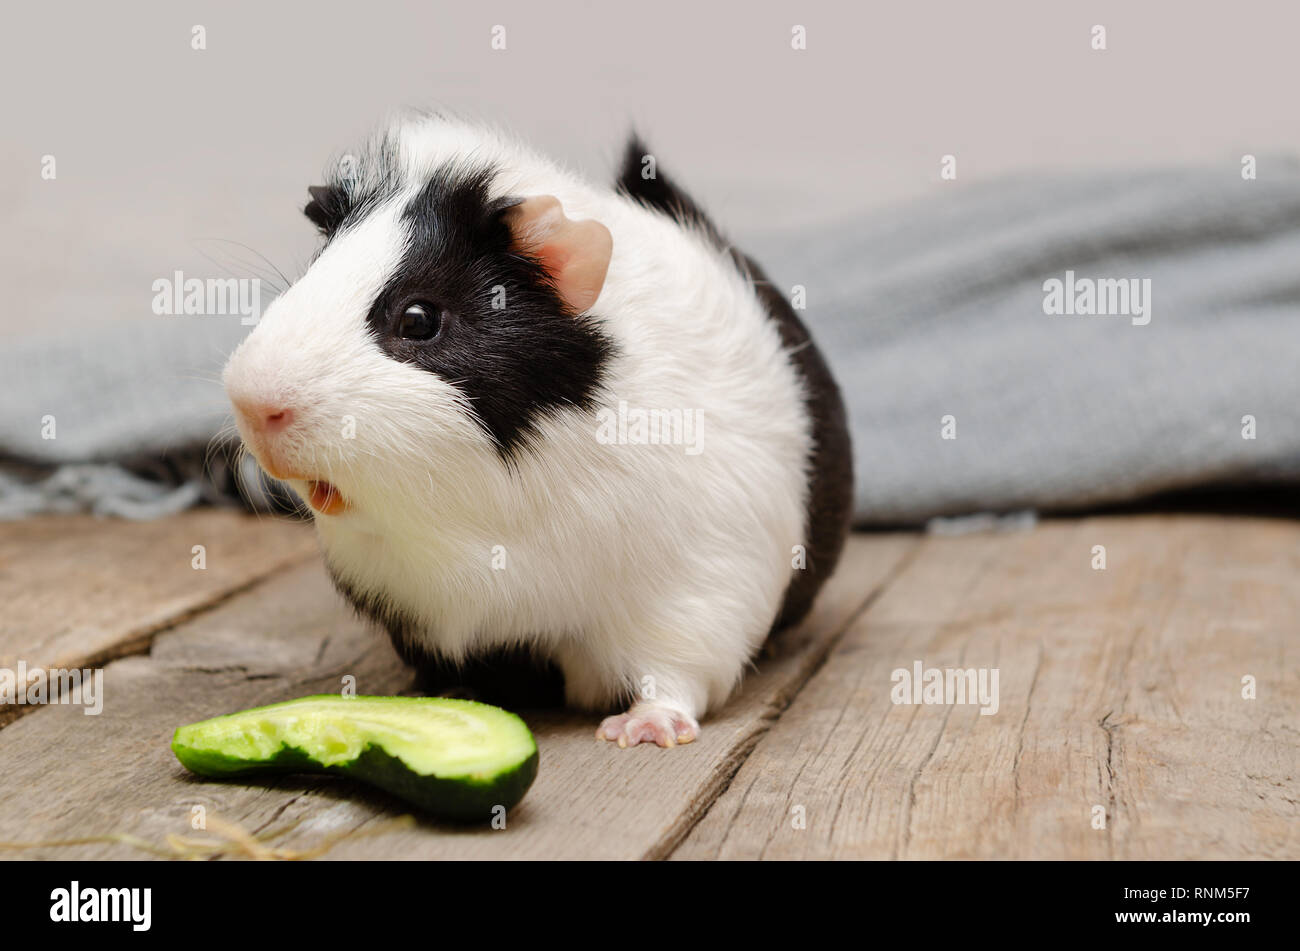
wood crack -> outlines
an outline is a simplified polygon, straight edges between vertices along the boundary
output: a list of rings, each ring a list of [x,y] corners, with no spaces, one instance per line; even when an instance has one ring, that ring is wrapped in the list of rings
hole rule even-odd
[[[891,567],[867,595],[817,648],[813,648],[807,661],[801,665],[797,679],[773,698],[753,732],[720,764],[700,799],[683,819],[672,826],[661,840],[643,855],[644,859],[666,859],[675,851],[723,794],[729,789],[736,775],[762,738],[785,710],[794,702],[805,685],[815,677],[845,634],[871,607],[915,558],[922,546],[918,543],[910,547]]]

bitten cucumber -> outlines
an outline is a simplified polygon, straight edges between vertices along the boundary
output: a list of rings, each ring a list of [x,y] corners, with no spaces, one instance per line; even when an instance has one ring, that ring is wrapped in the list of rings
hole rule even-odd
[[[539,755],[534,738],[520,717],[497,707],[461,699],[315,695],[213,718],[177,728],[170,746],[182,765],[206,777],[228,778],[265,773],[338,773],[372,784],[439,816],[466,820],[490,818],[498,805],[507,811],[521,800],[537,774]]]

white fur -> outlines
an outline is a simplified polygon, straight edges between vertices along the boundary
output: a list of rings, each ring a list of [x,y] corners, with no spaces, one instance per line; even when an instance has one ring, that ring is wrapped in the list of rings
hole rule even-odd
[[[811,431],[800,378],[752,287],[710,242],[604,187],[593,186],[499,135],[453,119],[408,120],[394,128],[411,187],[331,242],[302,279],[280,298],[230,359],[224,378],[231,395],[291,405],[298,417],[293,428],[267,447],[244,435],[267,468],[332,482],[351,506],[341,515],[315,517],[329,564],[359,590],[383,592],[423,621],[427,643],[452,659],[494,645],[529,645],[555,658],[565,674],[569,702],[590,708],[639,697],[695,718],[726,700],[772,624],[792,575],[792,547],[804,544]],[[604,288],[591,311],[618,348],[606,381],[609,406],[698,410],[704,418],[702,452],[691,456],[679,445],[606,445],[598,441],[595,415],[570,409],[542,420],[536,440],[507,469],[452,383],[386,357],[365,332],[365,317],[377,292],[389,280],[407,242],[397,215],[431,170],[470,156],[502,164],[492,196],[550,194],[559,198],[568,217],[601,220],[613,235],[613,254]],[[492,567],[495,546],[504,546],[506,569]],[[341,438],[348,416],[355,420],[355,439]]]

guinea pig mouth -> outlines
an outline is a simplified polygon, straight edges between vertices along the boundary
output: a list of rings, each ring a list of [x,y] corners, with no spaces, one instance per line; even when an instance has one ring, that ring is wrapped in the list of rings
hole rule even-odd
[[[317,480],[308,480],[307,484],[308,492],[308,502],[315,511],[325,515],[335,515],[343,513],[348,507],[347,503],[337,489],[329,482]]]

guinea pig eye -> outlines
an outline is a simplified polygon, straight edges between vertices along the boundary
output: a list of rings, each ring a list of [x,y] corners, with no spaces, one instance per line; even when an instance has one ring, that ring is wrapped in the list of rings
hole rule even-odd
[[[442,311],[433,305],[417,303],[409,305],[399,317],[397,321],[396,332],[399,337],[416,340],[427,340],[436,336],[442,327]]]

